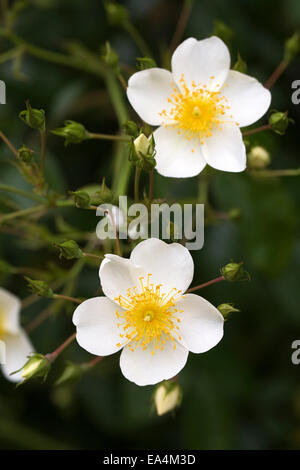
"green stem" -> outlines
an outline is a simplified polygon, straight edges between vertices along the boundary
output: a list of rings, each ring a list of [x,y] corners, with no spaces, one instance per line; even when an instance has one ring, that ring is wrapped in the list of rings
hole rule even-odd
[[[106,140],[115,141],[128,142],[130,141],[130,137],[125,135],[112,135],[97,133],[89,133],[89,138],[93,139]]]
[[[47,203],[46,199],[34,193],[30,193],[8,185],[0,183],[0,192],[1,190],[14,193],[22,196],[28,199],[30,199],[40,203]]]
[[[180,14],[174,34],[171,43],[170,47],[170,51],[172,54],[180,42],[184,33],[184,31],[187,25],[188,20],[190,16],[194,0],[185,0]]]
[[[195,291],[203,288],[221,281],[223,281],[226,279],[222,276],[219,277],[212,280],[197,286],[191,288],[186,291],[186,293],[194,292]]]
[[[44,175],[46,158],[46,136],[45,132],[41,131],[40,133],[41,143],[41,160],[40,164],[41,170],[41,175]]]
[[[69,301],[74,303],[81,304],[82,302],[81,300],[73,297],[61,294],[54,294],[54,298],[56,299],[60,299]]]
[[[12,220],[16,218],[22,217],[34,214],[34,213],[41,212],[45,210],[45,206],[43,205],[39,205],[26,209],[22,209],[24,210],[17,211],[7,214],[4,215],[0,217],[0,224],[7,221]]]
[[[152,57],[152,54],[146,42],[143,38],[139,32],[131,22],[127,22],[124,27],[125,27],[125,29],[134,41],[140,50],[145,56]]]
[[[139,200],[139,185],[141,170],[138,166],[136,166],[135,173],[134,190],[134,198],[137,203]]]
[[[296,169],[292,169],[274,170],[254,170],[250,171],[251,174],[258,177],[272,177],[291,176],[299,176],[300,174],[300,168]]]
[[[257,128],[251,129],[247,131],[242,132],[243,137],[246,136],[252,135],[266,130],[270,130],[271,128],[270,124],[266,124],[266,125],[261,126]]]

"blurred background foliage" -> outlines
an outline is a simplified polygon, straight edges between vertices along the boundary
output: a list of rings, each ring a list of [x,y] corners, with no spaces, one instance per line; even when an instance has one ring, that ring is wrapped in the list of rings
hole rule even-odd
[[[17,389],[0,376],[0,449],[91,449],[120,448],[259,449],[300,448],[300,368],[291,363],[291,342],[300,337],[299,285],[300,244],[299,239],[299,177],[256,179],[247,175],[216,172],[212,179],[209,197],[214,207],[220,212],[239,208],[241,215],[237,221],[219,220],[206,227],[204,249],[193,253],[196,269],[194,282],[203,282],[218,276],[219,268],[232,259],[243,260],[252,278],[251,282],[217,284],[200,293],[213,303],[232,302],[242,310],[227,322],[224,339],[217,347],[203,355],[192,355],[180,376],[185,398],[176,414],[158,418],[151,410],[152,387],[139,388],[122,377],[116,356],[107,358],[74,385],[53,387],[54,382],[66,359],[79,362],[90,360],[91,356],[74,344],[58,360],[45,385],[32,383]],[[48,129],[60,127],[65,119],[80,121],[92,132],[118,133],[119,124],[103,80],[95,75],[38,59],[25,53],[19,60],[0,63],[1,78],[7,85],[7,105],[0,105],[0,127],[18,149],[24,142],[38,151],[39,143],[36,133],[25,126],[17,117],[28,97],[33,107],[45,109]],[[184,35],[201,39],[212,34],[216,19],[224,22],[233,32],[230,46],[234,63],[239,52],[248,65],[248,73],[264,82],[282,59],[284,41],[300,26],[300,2],[296,0],[208,0],[196,0]],[[121,63],[127,65],[127,77],[135,68],[137,56],[142,56],[131,37],[121,28],[108,24],[101,0],[32,0],[18,3],[21,7],[14,28],[16,33],[30,43],[54,51],[63,51],[76,41],[98,54],[107,39],[119,54]],[[17,219],[8,234],[0,230],[0,257],[15,266],[28,266],[48,273],[50,280],[57,276],[58,269],[70,270],[74,262],[60,262],[48,242],[47,231],[63,234],[78,230],[94,231],[97,220],[92,212],[75,209],[64,209],[59,216],[46,215],[38,228],[34,225],[32,237],[16,236],[23,223]],[[110,142],[90,141],[65,147],[61,138],[49,134],[47,146],[47,177],[53,189],[61,193],[89,184],[99,184],[104,175],[109,186],[112,182],[117,147]],[[296,122],[283,137],[267,132],[251,136],[251,143],[265,146],[272,155],[272,168],[298,168],[300,107],[291,104],[291,82],[299,77],[299,58],[293,62],[272,91],[272,107],[289,112]],[[174,0],[129,0],[124,2],[129,9],[135,26],[142,32],[158,63],[163,64],[183,2]],[[71,323],[72,305],[64,304],[57,313],[33,331],[32,338],[37,350],[44,353],[52,351],[72,332]],[[198,199],[198,178],[179,180],[161,177],[155,174],[155,196],[170,199]],[[0,182],[29,190],[11,162],[10,150],[0,143]],[[98,288],[97,266],[86,265],[73,286],[75,295],[87,297],[95,294]],[[22,275],[1,277],[1,285],[23,298],[29,295]],[[13,210],[14,204],[24,208],[31,205],[30,201],[10,195],[10,208],[5,194],[0,192],[1,211]],[[22,311],[23,324],[29,323],[48,303],[42,299]],[[0,40],[0,54],[13,46],[3,36]],[[136,117],[128,105],[128,116]]]

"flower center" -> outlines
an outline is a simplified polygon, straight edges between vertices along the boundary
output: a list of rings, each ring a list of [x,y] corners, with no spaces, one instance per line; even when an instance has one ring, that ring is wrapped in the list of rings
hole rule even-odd
[[[139,278],[141,288],[137,291],[137,287],[128,290],[126,296],[120,296],[115,299],[124,310],[123,312],[116,311],[116,314],[119,320],[118,327],[121,331],[119,337],[123,340],[116,346],[129,343],[130,348],[133,352],[140,345],[144,351],[151,342],[152,354],[158,349],[163,350],[166,341],[172,341],[174,350],[176,346],[175,339],[180,339],[178,324],[181,319],[177,316],[184,311],[175,308],[175,303],[182,297],[181,292],[174,288],[167,293],[162,293],[162,285],[155,285],[150,282],[151,273],[149,274],[146,281],[143,277]]]
[[[207,85],[196,84],[193,80],[191,90],[188,87],[182,74],[180,81],[181,91],[172,83],[174,93],[167,99],[171,106],[170,110],[163,110],[160,114],[165,120],[165,127],[177,127],[179,135],[182,134],[189,140],[196,137],[203,144],[205,138],[211,137],[215,129],[222,130],[221,124],[225,122],[225,115],[227,115],[227,121],[233,120],[233,116],[229,114],[228,99],[218,90],[219,86],[218,84],[215,91],[208,90]],[[211,79],[215,79],[212,75]]]

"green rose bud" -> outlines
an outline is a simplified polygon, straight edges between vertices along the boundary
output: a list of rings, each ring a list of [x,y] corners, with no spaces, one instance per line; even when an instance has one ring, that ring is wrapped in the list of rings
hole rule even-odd
[[[227,281],[239,281],[250,280],[250,276],[248,272],[243,269],[242,264],[244,263],[239,263],[231,262],[225,266],[221,268],[221,273]]]
[[[284,57],[285,61],[290,62],[297,56],[300,51],[300,37],[299,32],[295,32],[291,37],[286,40],[285,45],[285,53]]]
[[[71,120],[64,121],[64,127],[59,128],[51,131],[52,134],[65,138],[64,146],[66,146],[70,143],[77,144],[82,142],[85,140],[89,139],[89,133],[82,124]]]
[[[54,292],[50,289],[48,285],[45,281],[35,280],[32,279],[26,276],[24,276],[24,277],[27,282],[28,286],[31,291],[39,296],[47,298],[54,298]]]
[[[40,131],[41,132],[45,132],[45,112],[42,108],[40,110],[32,108],[29,101],[27,99],[26,104],[26,110],[21,111],[19,114],[20,119],[25,123],[32,128]]]
[[[182,392],[181,388],[177,382],[164,381],[163,383],[159,384],[154,393],[154,401],[157,413],[160,416],[169,412],[175,410],[175,408],[179,407],[182,401]]]
[[[4,275],[12,274],[16,272],[16,269],[4,260],[2,259],[0,259],[0,274],[6,274]]]
[[[117,76],[120,72],[119,61],[119,57],[117,53],[112,49],[110,44],[107,40],[105,44],[105,49],[102,57],[103,59],[114,72]]]
[[[93,205],[99,205],[107,203],[112,203],[114,200],[114,196],[111,190],[106,186],[105,182],[105,178],[103,178],[100,190],[95,192],[92,197],[91,201]]]
[[[228,214],[229,219],[233,221],[239,220],[241,217],[241,213],[240,209],[236,208],[232,208],[234,209],[229,210],[227,214]]]
[[[283,112],[275,111],[270,115],[269,120],[269,124],[274,132],[280,135],[284,135],[288,127],[289,123],[294,123],[294,121],[290,118],[288,118],[288,116],[287,112]]]
[[[82,258],[84,255],[82,251],[76,241],[72,240],[69,240],[61,243],[53,244],[53,246],[57,248],[60,252],[59,257],[62,258],[66,258],[67,260],[76,259]]]
[[[124,130],[126,133],[126,134],[131,136],[135,138],[139,136],[140,132],[140,130],[138,126],[135,122],[129,120],[125,122],[125,123],[123,126]]]
[[[255,169],[262,169],[267,167],[271,162],[271,158],[269,153],[264,147],[260,146],[254,146],[248,154],[247,157],[248,164],[250,168]]]
[[[89,208],[91,204],[91,200],[89,195],[87,192],[80,190],[76,191],[70,191],[69,194],[73,196],[76,207],[81,208]]]
[[[104,1],[104,7],[106,12],[107,18],[110,24],[116,26],[123,26],[127,24],[129,19],[129,13],[127,9],[127,8],[112,0],[108,0]]]
[[[226,321],[228,317],[231,313],[236,312],[240,312],[240,310],[235,308],[232,303],[224,303],[222,304],[221,304],[217,307],[219,311],[220,311],[223,316]]]
[[[23,145],[18,151],[18,156],[21,161],[28,164],[29,163],[31,163],[33,159],[33,153],[34,153],[30,148],[25,145]]]
[[[136,59],[137,61],[137,66],[138,70],[145,70],[151,68],[157,67],[157,65],[153,58],[147,57],[140,57]]]
[[[156,164],[155,155],[155,146],[153,134],[149,140],[142,132],[130,145],[130,154],[129,159],[133,161],[134,163],[145,171],[151,171],[155,168]]]
[[[17,373],[21,371],[21,375],[23,380],[19,385],[23,384],[27,382],[32,379],[40,378],[44,381],[46,380],[51,367],[49,360],[43,355],[38,353],[35,353],[30,356],[28,360],[22,368],[17,371]]]
[[[68,383],[74,383],[78,381],[81,377],[83,372],[83,368],[81,365],[71,362],[72,361],[67,361],[64,369],[60,376],[56,381],[54,385],[57,386]]]
[[[242,58],[240,54],[241,53],[238,53],[238,57],[236,62],[233,67],[233,70],[240,72],[245,74],[247,71],[247,64]]]
[[[233,30],[223,22],[215,19],[214,24],[213,35],[217,36],[224,41],[227,46],[231,44],[234,34]]]

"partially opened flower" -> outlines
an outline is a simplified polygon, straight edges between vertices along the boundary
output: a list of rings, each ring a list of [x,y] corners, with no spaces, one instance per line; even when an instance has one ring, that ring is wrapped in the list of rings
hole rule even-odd
[[[129,80],[127,92],[129,101],[135,110],[144,121],[153,126],[160,126],[154,133],[156,148],[157,171],[164,176],[177,177],[191,177],[200,173],[207,164],[219,170],[235,172],[243,171],[246,166],[246,155],[240,127],[248,126],[262,117],[269,107],[272,94],[254,78],[236,71],[230,70],[230,55],[227,47],[221,39],[214,36],[200,41],[193,38],[187,39],[176,49],[172,57],[172,72],[158,68],[152,68],[135,73]]]
[[[6,290],[0,287],[0,340],[4,346],[2,349],[3,356],[0,361],[3,374],[9,381],[18,382],[22,379],[20,371],[14,375],[10,375],[21,368],[26,363],[28,355],[34,351],[33,347],[25,332],[20,325],[20,312],[21,304],[18,298]]]
[[[157,239],[153,238],[141,242],[133,250],[129,260],[109,253],[100,266],[100,280],[105,297],[92,298],[79,305],[74,313],[73,321],[77,328],[77,340],[80,346],[95,355],[104,356],[112,354],[122,349],[120,360],[120,367],[125,377],[139,385],[150,385],[175,376],[185,366],[189,352],[200,353],[206,352],[217,344],[223,336],[223,317],[217,309],[202,297],[192,294],[183,295],[192,281],[194,268],[192,257],[186,248],[177,243],[169,244]]]

